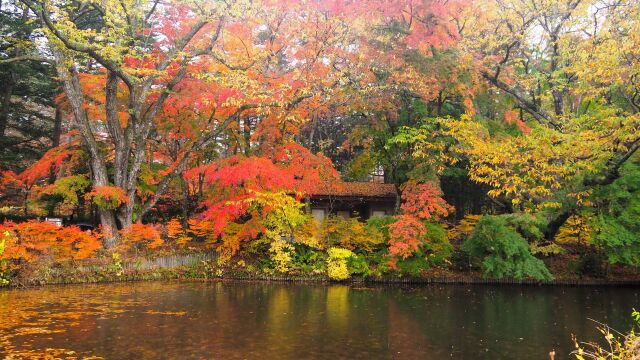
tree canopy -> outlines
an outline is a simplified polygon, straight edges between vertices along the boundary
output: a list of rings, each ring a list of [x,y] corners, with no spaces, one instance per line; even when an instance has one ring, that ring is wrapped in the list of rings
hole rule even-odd
[[[343,180],[367,181],[376,171],[397,188],[396,218],[378,227],[376,236],[384,236],[392,266],[413,256],[435,256],[444,226],[468,242],[469,256],[483,257],[492,274],[523,275],[529,269],[535,278],[551,277],[531,255],[545,246],[562,247],[577,224],[590,229],[587,244],[614,263],[639,264],[635,254],[621,248],[636,245],[637,222],[633,218],[638,188],[633,181],[640,145],[640,3],[633,0],[477,0],[325,1],[267,0],[256,1],[144,0],[69,1],[63,0],[6,0],[0,3],[0,77],[4,83],[0,92],[1,194],[6,218],[32,218],[55,214],[80,219],[94,218],[100,224],[105,248],[115,248],[149,230],[141,224],[170,223],[170,240],[193,238],[220,244],[231,257],[245,244],[269,238],[272,257],[283,269],[296,249],[284,240],[285,235],[319,239],[323,230],[313,229],[299,201],[319,190],[343,186]],[[522,263],[516,268],[499,265],[485,251],[500,234],[508,234],[499,244],[505,252],[516,248]],[[486,215],[474,233],[459,230],[477,215]],[[541,235],[532,236],[524,222],[538,229]],[[156,235],[144,241],[158,245]]]

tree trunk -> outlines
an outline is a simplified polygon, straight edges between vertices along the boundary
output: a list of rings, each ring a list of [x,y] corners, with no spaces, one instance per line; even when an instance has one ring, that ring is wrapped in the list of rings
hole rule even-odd
[[[398,214],[400,212],[401,202],[401,193],[400,186],[397,182],[395,183],[396,195],[394,207],[394,214]]]
[[[134,221],[133,217],[134,211],[134,199],[130,198],[128,203],[124,204],[119,210],[117,216],[121,228],[126,228],[132,225]],[[141,222],[141,218],[137,218],[135,222]]]
[[[182,201],[182,224],[185,229],[188,225],[188,219],[190,215],[189,206],[189,193],[188,184],[186,180],[185,181],[184,176],[181,175],[181,184],[183,196]]]
[[[83,144],[89,155],[93,186],[109,186],[109,181],[105,157],[96,140],[84,104],[85,101],[81,86],[78,72],[75,66],[70,66],[67,58],[64,52],[53,46],[52,51],[56,64],[56,70],[62,82],[64,91],[71,109],[74,114],[75,126],[79,131]],[[118,230],[114,212],[110,210],[102,209],[98,209],[100,220],[103,227],[103,242],[105,249],[113,248],[117,242]]]
[[[544,236],[547,241],[553,241],[555,237],[558,233],[560,229],[568,219],[571,215],[571,211],[567,210],[559,214],[549,222],[544,232]]]
[[[103,234],[103,246],[107,249],[113,248],[117,244],[118,234],[118,228],[114,211],[105,209],[98,208],[98,212]],[[92,179],[94,186],[105,186],[109,185],[108,176],[106,166],[103,166],[102,158],[96,158],[92,157],[91,161]]]
[[[63,115],[62,111],[58,105],[55,112],[54,127],[51,139],[52,139],[52,147],[54,148],[60,146],[60,140],[62,129],[62,121]],[[51,166],[49,173],[49,184],[53,184],[56,179],[56,174],[54,170],[54,166]]]
[[[103,246],[107,249],[111,249],[115,247],[117,243],[117,233],[118,235],[116,219],[113,212],[108,210],[98,209],[99,214],[100,222],[102,226],[103,240]]]
[[[8,76],[4,81],[4,85],[0,94],[0,140],[4,140],[6,129],[8,125],[9,115],[9,109],[11,105],[11,96],[12,96],[15,83],[15,76],[13,68],[13,65],[10,65],[10,72]]]

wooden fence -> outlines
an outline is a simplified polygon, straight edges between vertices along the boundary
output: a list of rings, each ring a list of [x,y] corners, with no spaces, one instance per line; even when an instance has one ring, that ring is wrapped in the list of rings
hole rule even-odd
[[[122,269],[126,271],[146,271],[160,269],[170,269],[184,267],[189,267],[200,264],[203,261],[217,260],[217,254],[214,252],[209,252],[207,253],[178,254],[153,258],[146,258],[126,259],[122,261]],[[77,266],[76,270],[81,273],[85,273],[106,271],[112,269],[112,265],[106,265],[102,264],[98,265],[94,264],[84,264],[86,265]]]
[[[149,259],[143,258],[135,260],[123,262],[123,270],[143,270],[164,269],[168,269],[182,267],[188,267],[196,265],[203,261],[214,260],[218,257],[215,252],[208,253],[179,254]]]

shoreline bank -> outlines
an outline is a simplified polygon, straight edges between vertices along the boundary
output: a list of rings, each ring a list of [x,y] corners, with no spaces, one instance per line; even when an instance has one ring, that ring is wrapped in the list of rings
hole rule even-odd
[[[640,287],[640,279],[613,280],[603,279],[560,279],[547,282],[527,279],[523,280],[509,279],[490,279],[471,276],[449,277],[400,277],[396,276],[374,277],[353,277],[347,280],[336,281],[324,276],[266,275],[227,274],[220,276],[191,276],[186,268],[177,268],[175,269],[159,269],[151,271],[131,272],[120,274],[97,274],[81,276],[74,274],[68,277],[60,276],[44,281],[37,281],[29,283],[15,283],[0,289],[21,289],[36,288],[45,286],[118,283],[126,282],[171,281],[218,282],[259,282],[325,284],[340,284],[352,286],[363,285],[475,285],[518,286],[529,287],[533,286],[546,287]]]

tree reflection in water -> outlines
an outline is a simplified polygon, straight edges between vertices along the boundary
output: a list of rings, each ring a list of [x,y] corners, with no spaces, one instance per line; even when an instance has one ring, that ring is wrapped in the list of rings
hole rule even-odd
[[[563,359],[572,348],[571,333],[585,340],[599,339],[590,317],[605,322],[623,331],[631,325],[629,315],[631,308],[638,307],[638,293],[632,288],[489,287],[485,286],[440,286],[402,287],[386,286],[363,288],[335,285],[244,282],[156,282],[49,287],[36,289],[0,291],[0,358],[35,358],[49,355],[53,358],[157,359],[162,358],[259,358],[263,359],[340,358],[382,358],[461,359],[530,358],[544,359],[553,347]]]

